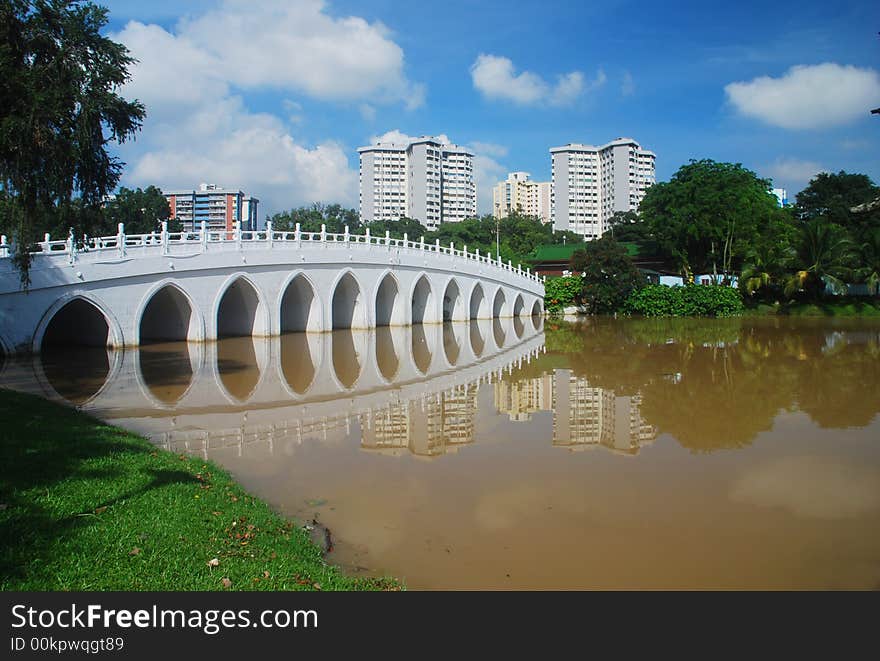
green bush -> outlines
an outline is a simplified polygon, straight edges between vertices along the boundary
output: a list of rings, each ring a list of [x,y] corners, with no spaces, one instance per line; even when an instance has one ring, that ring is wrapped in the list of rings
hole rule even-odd
[[[545,310],[550,313],[561,312],[564,308],[575,304],[576,297],[580,294],[581,288],[581,278],[574,276],[550,278],[545,284]]]
[[[668,316],[680,317],[687,316],[708,316],[719,317],[739,314],[743,309],[742,296],[736,288],[720,285],[693,285],[683,286],[650,285],[633,292],[626,301],[624,308],[626,312],[649,317]]]

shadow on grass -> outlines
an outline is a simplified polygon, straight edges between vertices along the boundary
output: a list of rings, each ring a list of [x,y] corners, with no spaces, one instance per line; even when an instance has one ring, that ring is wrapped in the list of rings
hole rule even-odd
[[[150,449],[124,433],[76,411],[53,407],[53,416],[45,416],[46,402],[34,397],[0,389],[0,418],[5,422],[0,429],[0,585],[9,585],[26,576],[31,581],[46,573],[41,568],[52,559],[45,556],[66,539],[72,539],[90,527],[105,524],[100,515],[106,510],[151,491],[173,485],[199,483],[198,477],[184,470],[148,467],[143,464],[151,459]],[[83,505],[80,511],[73,511],[74,503]],[[112,462],[112,466],[100,466],[105,462]]]

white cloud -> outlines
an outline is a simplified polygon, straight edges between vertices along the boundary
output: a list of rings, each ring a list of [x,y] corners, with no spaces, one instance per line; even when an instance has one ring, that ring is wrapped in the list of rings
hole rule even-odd
[[[540,76],[528,71],[517,73],[513,63],[509,58],[488,54],[480,54],[470,68],[473,86],[487,98],[508,100],[521,105],[532,105],[547,104],[557,106],[569,105],[586,91],[597,88],[604,84],[606,77],[603,71],[599,70],[595,80],[587,84],[581,71],[575,71],[558,76],[556,85],[551,85]]]
[[[760,77],[748,82],[734,82],[725,86],[726,97],[741,114],[759,119],[769,124],[788,129],[817,129],[843,124],[864,116],[880,102],[880,74],[872,69],[841,65],[834,63],[824,63],[816,66],[800,65],[792,67],[781,78]]]
[[[847,462],[827,457],[801,456],[777,460],[751,468],[733,484],[730,495],[732,500],[764,507],[776,507],[785,509],[800,517],[809,518],[834,519],[864,516],[880,510],[880,475],[877,471],[860,464]]]
[[[632,96],[635,92],[635,83],[633,77],[629,71],[625,71],[622,78],[621,87],[621,94],[624,96]]]
[[[424,103],[425,86],[409,81],[404,73],[404,54],[383,24],[356,17],[333,18],[326,13],[323,0],[249,2],[228,0],[218,7],[179,23],[173,31],[133,21],[111,39],[124,43],[139,62],[131,68],[132,79],[123,89],[124,96],[141,100],[147,106],[148,118],[137,142],[124,144],[120,152],[129,165],[124,184],[184,188],[206,181],[239,187],[262,199],[261,216],[291,205],[330,200],[351,205],[357,204],[357,172],[350,167],[346,148],[330,140],[307,146],[294,139],[278,116],[249,111],[238,91],[271,88],[327,101],[351,104],[369,119],[378,104],[400,103],[409,109]],[[289,99],[282,104],[289,125],[303,124],[302,105]]]
[[[474,141],[468,144],[476,153],[481,153],[489,156],[500,157],[506,157],[510,150],[505,146],[496,144],[477,141]]]
[[[790,192],[802,189],[817,174],[828,170],[816,162],[785,157],[778,159],[772,164],[766,166],[762,169],[774,182],[777,187],[786,187]]]

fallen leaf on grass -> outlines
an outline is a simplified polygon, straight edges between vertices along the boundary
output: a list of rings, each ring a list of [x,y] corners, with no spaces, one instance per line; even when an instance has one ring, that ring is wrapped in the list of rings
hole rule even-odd
[[[137,547],[134,547],[129,553],[129,555],[135,556],[140,554],[141,553],[141,549]]]
[[[226,577],[225,577],[221,579],[222,586],[227,589],[231,587],[232,583],[230,579]]]
[[[99,507],[94,510],[95,514],[100,514],[107,510],[107,506],[102,506],[100,507]]]
[[[314,583],[313,586],[316,590],[320,590],[322,589],[321,584],[317,583]]]
[[[264,571],[263,573],[263,577],[265,578],[269,578],[270,576],[270,572],[268,571]]]
[[[218,558],[215,557],[205,563],[210,567],[214,567],[219,566],[220,563]]]

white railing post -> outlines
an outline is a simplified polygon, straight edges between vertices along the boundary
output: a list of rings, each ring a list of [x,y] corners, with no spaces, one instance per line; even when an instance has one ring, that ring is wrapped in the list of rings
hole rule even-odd
[[[371,231],[369,227],[365,227],[365,242],[368,246],[369,245],[371,241]]]
[[[273,224],[271,220],[266,220],[266,237],[268,246],[271,250],[274,240],[273,231]]]
[[[167,221],[162,221],[161,224],[160,239],[162,246],[162,254],[167,255],[169,251],[168,246],[169,239],[168,234],[168,226]]]
[[[50,233],[45,233],[44,236],[44,241],[41,245],[41,252],[49,252]]]
[[[76,259],[76,248],[73,228],[70,228],[68,237],[67,241],[68,263],[71,264],[75,263]],[[5,235],[3,238],[3,242],[5,245]]]
[[[512,260],[509,259],[508,262],[508,270],[512,270]]]
[[[295,225],[294,235],[294,239],[297,243],[299,248],[301,245],[301,226],[298,221]]]
[[[455,253],[454,250],[454,242],[450,242],[450,253],[453,258]]]
[[[464,244],[463,249],[463,254],[466,260],[468,257],[468,255],[467,244]]]
[[[435,252],[439,254],[440,250],[440,242],[439,238],[437,239],[435,239]]]
[[[326,242],[326,234],[327,236],[326,228],[326,224],[322,224],[321,226],[320,239],[322,243]]]
[[[424,234],[420,238],[420,250],[423,251],[425,250]]]
[[[207,222],[202,220],[200,224],[200,240],[202,247],[203,252],[207,250],[208,239],[208,235]]]
[[[344,240],[346,244],[346,248],[350,250],[350,246],[349,242],[350,240],[349,231],[349,226],[346,224],[344,227]]]
[[[403,247],[406,248],[408,247],[408,233],[404,233],[403,236]]]
[[[118,226],[117,241],[117,245],[119,256],[122,257],[125,255],[125,240],[124,223],[119,223]]]
[[[390,231],[386,229],[385,236],[385,245],[389,247],[390,250]]]
[[[239,248],[241,250],[242,236],[240,221],[233,221],[233,237]]]
[[[476,248],[475,251],[475,257],[478,262],[480,261],[480,255],[479,248]]]
[[[6,235],[0,235],[0,257],[8,257],[9,255],[8,241]]]

